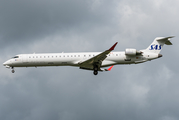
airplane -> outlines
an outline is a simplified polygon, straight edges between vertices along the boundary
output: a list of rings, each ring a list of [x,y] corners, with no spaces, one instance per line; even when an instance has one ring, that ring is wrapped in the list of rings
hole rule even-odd
[[[88,70],[92,70],[94,75],[98,75],[98,71],[110,71],[114,65],[123,64],[137,64],[142,63],[156,59],[162,57],[160,53],[165,43],[167,45],[172,45],[172,44],[169,39],[175,37],[173,36],[170,37],[159,37],[155,38],[151,45],[146,49],[142,50],[137,50],[132,48],[128,48],[121,52],[112,52],[117,44],[118,42],[115,43],[112,47],[107,50],[103,52],[91,52],[71,53],[50,53],[44,54],[46,53],[40,54],[35,54],[37,53],[31,54],[21,54],[17,55],[3,63],[3,65],[7,68],[11,68],[13,73],[15,72],[14,68],[17,67],[32,67],[53,66],[73,66],[78,67],[81,69]],[[107,69],[103,69],[103,67],[110,67]]]

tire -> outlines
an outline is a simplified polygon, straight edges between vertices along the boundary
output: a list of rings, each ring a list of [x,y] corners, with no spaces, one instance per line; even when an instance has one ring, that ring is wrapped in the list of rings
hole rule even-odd
[[[93,72],[95,76],[96,75],[98,74],[98,71],[95,71]]]
[[[12,73],[15,73],[15,70],[12,70]]]

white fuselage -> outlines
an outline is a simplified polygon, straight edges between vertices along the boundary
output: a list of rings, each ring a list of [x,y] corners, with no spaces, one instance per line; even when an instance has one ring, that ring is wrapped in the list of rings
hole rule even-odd
[[[10,59],[3,64],[6,65],[8,66],[6,67],[29,67],[48,66],[75,66],[79,67],[79,64],[101,53],[99,52],[85,52],[83,53],[57,53],[39,54],[20,54],[15,56],[14,58]],[[107,57],[102,63],[101,67],[105,67],[118,64],[135,64],[145,62],[149,60],[155,59],[159,57],[158,54],[152,53],[145,54],[137,56],[131,56],[125,55],[125,52],[112,52],[108,54]]]
[[[14,67],[29,67],[48,66],[75,66],[81,68],[79,69],[93,70],[94,75],[98,75],[98,71],[110,71],[114,65],[121,64],[136,64],[145,62],[158,58],[163,57],[161,56],[163,55],[159,54],[162,49],[164,44],[168,45],[172,45],[172,44],[169,39],[174,37],[158,37],[154,39],[154,41],[149,46],[147,49],[141,50],[134,49],[128,48],[123,52],[112,52],[117,44],[119,42],[117,42],[111,47],[107,50],[103,52],[92,52],[72,53],[57,53],[37,54],[19,54],[3,63],[3,65],[7,67],[12,69],[12,73],[14,73]],[[106,69],[101,69],[101,67],[108,67],[106,66],[111,66],[110,68]]]

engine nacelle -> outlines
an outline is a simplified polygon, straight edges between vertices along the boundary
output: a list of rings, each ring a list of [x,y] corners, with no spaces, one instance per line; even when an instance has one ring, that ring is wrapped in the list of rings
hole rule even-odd
[[[141,52],[136,50],[137,49],[126,49],[125,51],[125,55],[134,56],[140,54],[141,54]]]

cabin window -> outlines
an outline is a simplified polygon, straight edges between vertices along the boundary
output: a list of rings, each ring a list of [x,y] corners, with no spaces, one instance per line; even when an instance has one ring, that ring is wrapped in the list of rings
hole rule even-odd
[[[80,57],[80,55],[77,56]]]

